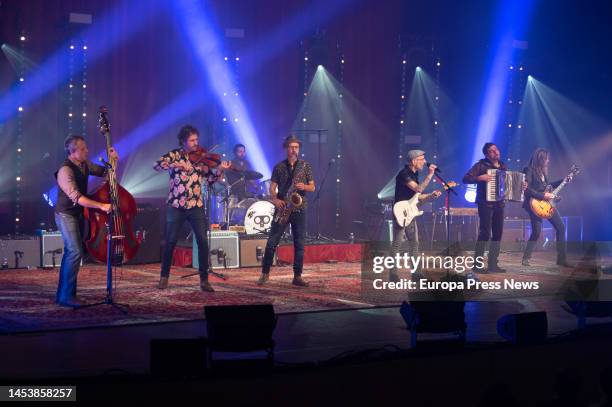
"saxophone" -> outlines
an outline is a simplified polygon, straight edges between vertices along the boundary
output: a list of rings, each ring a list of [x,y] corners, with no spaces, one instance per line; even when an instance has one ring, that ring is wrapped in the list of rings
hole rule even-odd
[[[294,211],[299,209],[303,207],[304,203],[304,199],[298,192],[295,186],[296,182],[294,181],[297,180],[301,177],[304,170],[305,166],[303,166],[299,173],[294,177],[294,180],[291,186],[285,195],[285,200],[284,198],[285,206],[281,209],[277,209],[274,217],[274,221],[282,225],[287,224],[290,216]]]

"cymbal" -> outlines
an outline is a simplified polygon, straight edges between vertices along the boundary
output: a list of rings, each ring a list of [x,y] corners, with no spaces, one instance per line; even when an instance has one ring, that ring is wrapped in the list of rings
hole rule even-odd
[[[257,180],[262,178],[263,174],[260,173],[252,170],[247,170],[241,171],[235,170],[234,172],[238,174],[240,177],[244,177],[245,180]]]

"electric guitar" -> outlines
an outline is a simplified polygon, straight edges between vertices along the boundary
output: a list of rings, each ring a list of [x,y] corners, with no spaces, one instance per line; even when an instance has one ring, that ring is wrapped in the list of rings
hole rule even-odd
[[[539,217],[543,219],[550,219],[554,215],[556,210],[555,206],[560,199],[559,195],[561,191],[574,176],[580,172],[580,170],[576,165],[572,165],[570,172],[563,180],[559,186],[553,190],[550,185],[547,186],[545,192],[551,192],[555,197],[549,201],[543,199],[541,200],[533,198],[530,199],[530,206],[533,212]]]
[[[414,218],[423,214],[423,211],[419,210],[419,205],[433,198],[433,193],[427,198],[419,202],[419,197],[421,194],[417,192],[411,199],[396,202],[393,207],[393,213],[398,226],[405,227],[410,224]],[[438,191],[443,191],[450,187],[454,187],[458,184],[453,181],[447,183],[443,188],[438,189]]]

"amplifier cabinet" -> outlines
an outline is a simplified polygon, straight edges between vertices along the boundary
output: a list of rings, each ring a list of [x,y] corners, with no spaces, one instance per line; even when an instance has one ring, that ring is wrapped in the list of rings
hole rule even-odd
[[[239,268],[239,254],[240,250],[239,245],[239,237],[237,232],[231,231],[213,231],[208,233],[210,246],[209,249],[212,269],[235,268]],[[199,268],[198,249],[199,249],[194,235],[193,237],[192,262],[194,268]]]
[[[63,240],[60,231],[51,231],[37,230],[36,233],[39,239],[39,267],[60,267],[64,249]]]
[[[267,241],[267,235],[256,234],[258,235],[248,235],[240,238],[240,267],[261,267]],[[274,259],[276,261],[276,254]]]
[[[33,237],[26,236],[21,239],[0,239],[0,263],[2,268],[36,268],[39,264],[39,241]]]

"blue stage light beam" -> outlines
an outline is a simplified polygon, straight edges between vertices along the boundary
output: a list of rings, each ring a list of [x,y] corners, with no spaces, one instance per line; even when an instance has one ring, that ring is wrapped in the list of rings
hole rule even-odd
[[[144,26],[149,19],[164,9],[170,2],[163,0],[158,0],[152,4],[146,3],[146,10],[139,9],[144,3],[125,1],[121,3],[104,15],[78,37],[88,38],[88,63],[92,65],[116,46]],[[35,69],[24,83],[19,83],[10,88],[0,99],[0,124],[17,114],[15,103],[18,99],[21,106],[25,106],[37,100],[66,81],[69,75],[68,68],[64,62],[71,43],[69,40]],[[120,26],[115,22],[126,13],[134,17],[130,19],[130,24]],[[76,67],[74,73],[78,73],[81,67]],[[101,31],[104,35],[100,36]]]
[[[480,112],[476,135],[473,145],[472,163],[480,158],[482,145],[490,141],[495,142],[495,137],[499,122],[502,109],[506,96],[510,71],[509,67],[512,65],[514,51],[513,44],[516,39],[521,37],[527,25],[533,6],[533,0],[504,0],[499,3],[497,18],[498,23],[494,25],[498,31],[494,33],[493,52]]]
[[[179,19],[179,24],[183,29],[194,51],[196,57],[199,61],[203,74],[207,78],[213,94],[222,108],[239,141],[244,144],[249,146],[249,156],[254,167],[260,169],[265,178],[269,178],[271,171],[245,104],[241,97],[241,93],[224,59],[224,54],[218,31],[214,25],[212,17],[206,11],[207,7],[203,6],[198,0],[180,0],[175,2],[177,14]],[[224,96],[224,94],[235,95],[231,97]]]

